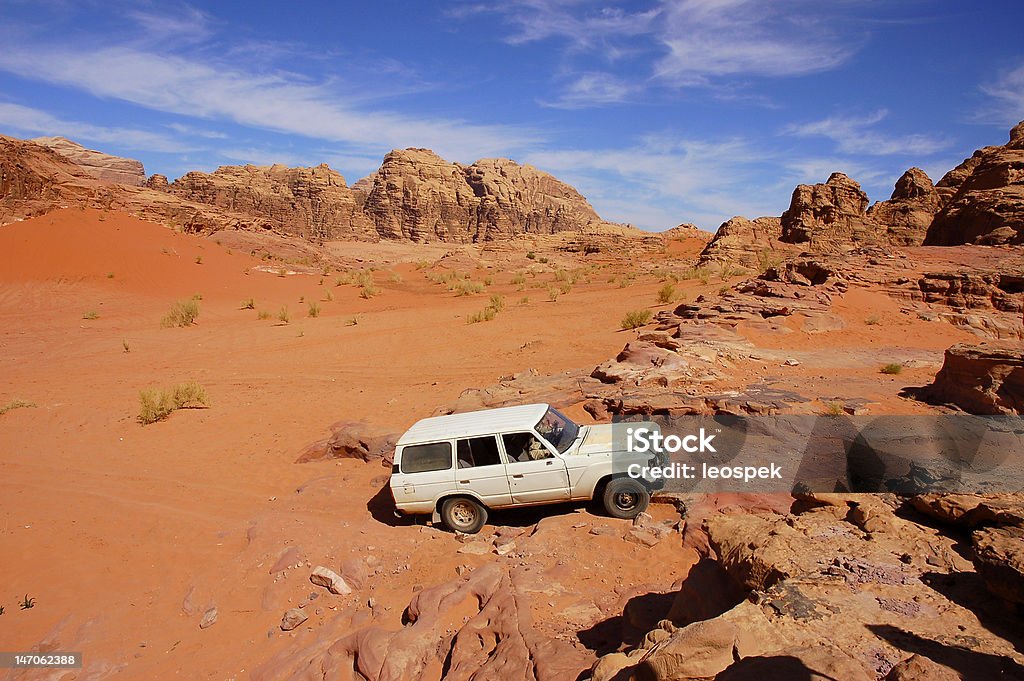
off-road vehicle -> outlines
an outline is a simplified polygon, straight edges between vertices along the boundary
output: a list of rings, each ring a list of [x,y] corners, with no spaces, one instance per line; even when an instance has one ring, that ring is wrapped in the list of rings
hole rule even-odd
[[[489,510],[592,499],[601,502],[609,515],[629,520],[645,509],[657,483],[627,476],[628,464],[654,465],[652,454],[633,454],[627,451],[626,427],[607,425],[578,425],[547,404],[533,404],[427,418],[416,423],[398,440],[389,486],[400,514],[430,514],[454,531],[477,533],[485,524]],[[628,425],[658,430],[654,423],[634,423]]]

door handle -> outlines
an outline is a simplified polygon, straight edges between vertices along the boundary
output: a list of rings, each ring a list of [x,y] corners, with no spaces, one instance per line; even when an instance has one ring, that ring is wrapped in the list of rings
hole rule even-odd
[[[470,480],[461,480],[460,479],[459,484],[470,484]]]
[[[549,466],[553,465],[553,461],[550,460],[546,462],[546,465]]]
[[[520,479],[524,478],[524,475],[522,474],[514,474],[512,477],[515,479]]]

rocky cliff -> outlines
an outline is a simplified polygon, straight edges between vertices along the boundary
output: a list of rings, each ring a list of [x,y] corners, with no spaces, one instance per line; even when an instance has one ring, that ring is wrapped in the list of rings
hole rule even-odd
[[[940,180],[938,189],[950,195],[946,206],[936,215],[927,232],[925,245],[988,244],[1024,244],[1024,120],[1011,130],[1009,142],[1003,146],[987,147],[979,150]]]
[[[275,231],[292,234],[313,240],[347,237],[367,238],[376,237],[360,210],[357,200],[341,175],[324,164],[310,168],[290,168],[277,164],[267,167],[249,165],[220,167],[214,173],[190,172],[165,187],[166,191],[189,201],[218,207],[237,213],[263,217]],[[166,184],[166,179],[154,175],[148,186],[159,189]]]
[[[713,263],[724,264],[733,264],[747,268],[763,270],[770,264],[789,255],[794,255],[800,252],[798,248],[780,241],[782,230],[780,218],[774,217],[761,217],[751,220],[737,215],[721,225],[712,240],[701,253],[699,264],[703,266]]]
[[[448,162],[426,149],[394,150],[386,156],[380,169],[360,186],[370,185],[363,210],[383,238],[405,238],[417,241],[443,241],[464,242],[487,241],[525,232],[547,234],[565,230],[577,230],[602,221],[586,199],[570,186],[529,165],[520,165],[507,159],[485,159],[468,166]]]
[[[36,138],[31,141],[51,149],[65,157],[81,168],[88,175],[102,181],[137,186],[145,185],[146,177],[143,164],[136,160],[111,155],[87,148],[64,137],[57,136]]]

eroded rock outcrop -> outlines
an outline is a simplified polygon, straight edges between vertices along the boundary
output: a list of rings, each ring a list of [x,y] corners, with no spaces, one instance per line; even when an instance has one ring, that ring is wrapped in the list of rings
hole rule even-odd
[[[799,253],[799,247],[781,242],[782,228],[780,219],[775,217],[759,217],[752,221],[739,215],[723,223],[718,229],[714,237],[700,254],[699,264],[702,266],[714,263],[725,265],[731,264],[750,269],[761,271],[784,258]]]
[[[903,246],[920,245],[927,230],[942,204],[942,198],[929,177],[923,170],[915,167],[908,170],[900,177],[889,200],[876,203],[869,208],[866,216],[886,229],[888,241],[894,245]]]
[[[929,227],[925,241],[925,245],[988,244],[1024,244],[1024,120],[1011,130],[1007,145],[982,148],[939,181],[939,190],[952,193],[946,206],[937,214]]]
[[[487,241],[520,233],[552,234],[559,231],[580,229],[602,222],[590,205],[576,190],[555,178],[528,165],[521,165],[506,159],[484,159],[466,167],[446,161],[427,149],[404,149],[390,152],[373,178],[373,183],[366,197],[364,211],[382,237],[427,241],[473,242]]]
[[[143,164],[137,160],[115,156],[85,147],[63,136],[34,138],[30,141],[54,150],[74,163],[90,176],[105,182],[119,183],[134,186],[142,186],[147,182]]]
[[[376,238],[376,234],[362,215],[344,177],[324,164],[310,168],[291,168],[281,165],[265,167],[249,165],[220,167],[214,173],[189,172],[168,186],[166,191],[190,201],[219,207],[232,212],[262,216],[278,232],[293,234],[312,240],[324,240],[336,238]]]
[[[593,680],[634,679],[908,679],[921,669],[931,678],[1024,678],[1024,659],[1016,649],[1011,626],[991,626],[1001,611],[1000,597],[977,592],[971,561],[959,554],[957,538],[902,517],[899,499],[890,495],[819,495],[802,511],[783,514],[762,511],[711,515],[701,527],[686,531],[704,534],[711,564],[700,563],[703,571],[718,571],[715,580],[727,579],[745,599],[706,612],[707,618],[694,621],[661,621],[635,649],[602,657],[593,667]],[[1019,569],[1015,553],[1024,543],[1003,544],[984,538],[978,548],[1002,572]]]
[[[1019,345],[999,344],[974,345],[958,344],[946,350],[943,364],[934,381],[924,392],[925,399],[931,402],[954,405],[970,413],[986,415],[1024,413],[1024,350]]]

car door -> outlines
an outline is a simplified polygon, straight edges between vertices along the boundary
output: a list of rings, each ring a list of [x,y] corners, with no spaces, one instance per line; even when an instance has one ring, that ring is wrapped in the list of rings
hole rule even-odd
[[[551,501],[569,500],[568,474],[564,461],[532,432],[502,434],[501,438],[507,461],[506,468],[513,503],[535,503]]]
[[[451,489],[456,473],[453,464],[453,452],[452,443],[448,441],[403,446],[400,456],[399,477],[397,486],[393,475],[392,491],[397,505],[412,504],[430,502],[442,493]]]
[[[456,482],[459,489],[472,492],[486,505],[490,507],[508,506],[512,503],[509,481],[500,452],[497,436],[489,436],[459,439],[456,444]]]

